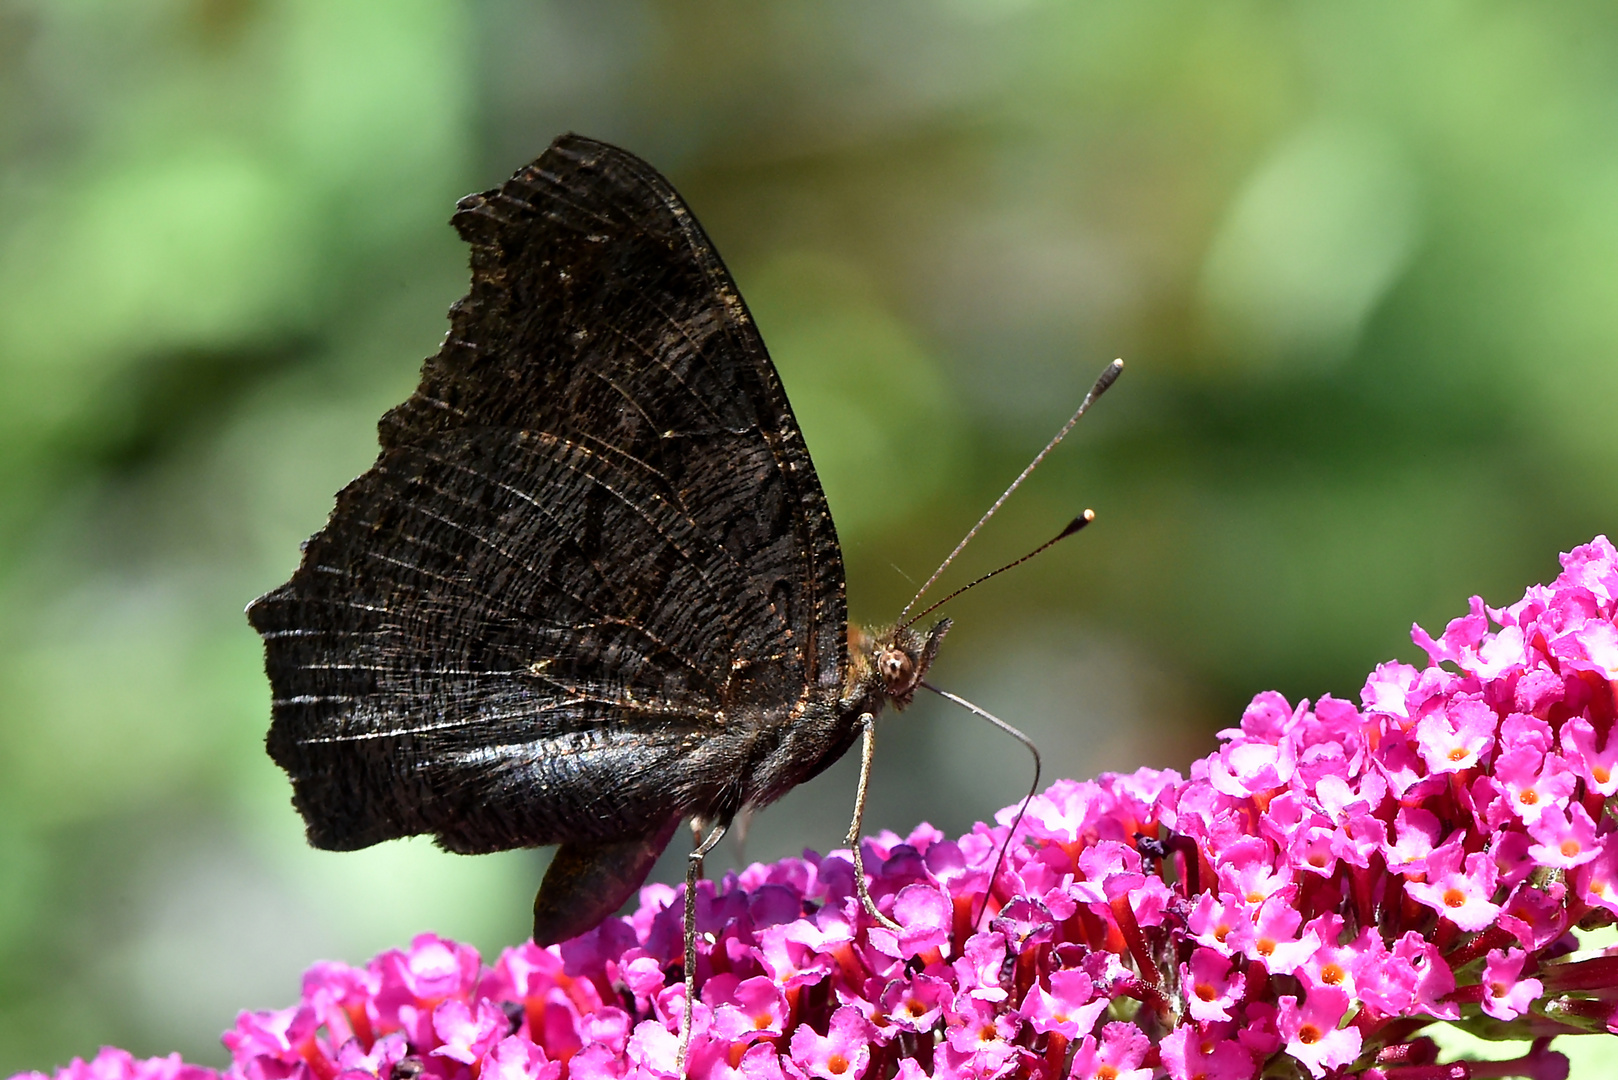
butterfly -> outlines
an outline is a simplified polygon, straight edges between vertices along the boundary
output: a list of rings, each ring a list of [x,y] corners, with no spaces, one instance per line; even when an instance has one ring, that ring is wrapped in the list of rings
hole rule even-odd
[[[559,844],[534,901],[533,939],[544,946],[585,933],[625,904],[686,818],[700,837],[688,861],[684,916],[686,1001],[680,1060],[691,1032],[696,962],[695,895],[702,859],[741,812],[766,805],[826,769],[863,738],[862,766],[850,834],[857,892],[872,918],[898,929],[870,898],[858,840],[879,712],[911,702],[951,623],[913,624],[961,591],[884,630],[848,626],[841,550],[825,497],[777,373],[734,282],[687,205],[658,171],[628,151],[568,134],[498,188],[462,199],[451,222],[471,248],[472,288],[450,311],[450,330],[410,399],[382,416],[376,464],[340,492],[328,523],[309,540],[291,580],[250,604],[247,618],[264,639],[273,717],[266,748],[288,775],[312,846],[344,851],[421,833],[462,854]],[[921,588],[925,590],[1122,369],[1115,361],[1067,424]],[[1008,725],[945,691],[937,691],[1023,739]],[[1020,563],[1089,522],[1088,512]]]
[[[263,638],[274,704],[267,750],[288,775],[312,846],[345,851],[420,833],[461,854],[560,844],[535,899],[534,940],[543,945],[582,934],[622,907],[685,819],[699,823],[712,843],[742,810],[766,805],[839,760],[886,704],[908,705],[950,623],[870,633],[847,625],[842,557],[828,505],[782,385],[737,288],[696,219],[668,181],[630,152],[568,134],[499,188],[460,200],[452,223],[471,248],[472,288],[450,311],[451,328],[412,396],[381,419],[377,462],[344,490],[289,581],[251,603],[247,617]]]

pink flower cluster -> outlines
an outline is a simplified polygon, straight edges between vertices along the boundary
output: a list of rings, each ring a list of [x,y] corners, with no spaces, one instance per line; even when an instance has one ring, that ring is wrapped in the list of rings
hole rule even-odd
[[[1559,1080],[1568,1066],[1547,1044],[1555,1035],[1618,1033],[1618,954],[1576,956],[1572,929],[1608,924],[1618,912],[1618,735],[1618,551],[1600,537],[1563,557],[1563,574],[1502,611],[1477,601],[1436,640],[1415,629],[1430,665],[1382,664],[1365,683],[1360,706],[1330,697],[1295,705],[1262,693],[1188,778],[1151,770],[1054,785],[1031,802],[995,881],[988,881],[1014,813],[953,841],[928,826],[864,841],[873,897],[902,930],[883,929],[859,905],[847,852],[755,865],[699,893],[699,994],[686,1071],[703,1080],[986,1080],[1003,1077],[1085,1080],[1250,1080],[1261,1075],[1420,1080],[1513,1075]],[[510,948],[488,969],[472,949],[427,934],[361,968],[321,963],[306,975],[301,1002],[280,1012],[244,1013],[223,1039],[233,1058],[226,1080],[636,1080],[673,1075],[683,1009],[681,904],[674,888],[646,887],[637,911],[556,948]],[[1535,1043],[1511,1063],[1441,1063],[1423,1028],[1440,1019]],[[175,1061],[102,1060],[60,1070],[57,1080],[209,1080]]]
[[[219,1075],[215,1070],[182,1062],[179,1053],[148,1059],[136,1059],[126,1051],[112,1047],[104,1047],[89,1063],[76,1058],[67,1066],[57,1071],[56,1076],[62,1080],[218,1080]],[[46,1080],[45,1073],[19,1073],[11,1080]]]

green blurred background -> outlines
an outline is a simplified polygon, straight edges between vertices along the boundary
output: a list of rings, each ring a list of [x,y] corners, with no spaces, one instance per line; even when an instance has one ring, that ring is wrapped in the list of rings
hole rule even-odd
[[[269,698],[243,605],[286,577],[339,487],[375,456],[375,418],[407,394],[465,284],[465,251],[446,224],[455,197],[496,184],[568,128],[631,147],[675,180],[729,262],[781,369],[839,523],[856,619],[888,619],[1116,355],[1131,365],[1120,384],[951,572],[958,582],[1040,542],[1085,505],[1100,516],[1083,536],[962,601],[936,679],[1035,733],[1055,775],[1189,762],[1259,689],[1353,697],[1377,660],[1411,658],[1410,621],[1438,628],[1476,593],[1497,604],[1555,573],[1557,552],[1618,526],[1618,18],[1604,3],[1090,3],[999,0],[813,4],[629,0],[0,0],[0,1072],[52,1066],[108,1042],[220,1064],[217,1034],[238,1008],[286,1005],[310,960],[364,957],[430,927],[492,949],[521,939],[543,854],[457,859],[414,841],[342,856],[305,849],[284,779],[261,751]],[[965,826],[1021,794],[1026,758],[964,714],[925,703],[884,727],[871,827]],[[847,763],[753,824],[747,857],[837,845],[853,788]]]

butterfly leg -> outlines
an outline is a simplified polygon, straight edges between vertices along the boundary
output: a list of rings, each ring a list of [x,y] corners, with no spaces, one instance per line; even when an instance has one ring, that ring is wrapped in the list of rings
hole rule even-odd
[[[693,1026],[696,989],[695,984],[697,961],[696,934],[696,908],[697,884],[702,875],[703,858],[723,839],[729,822],[722,822],[712,826],[707,835],[693,850],[688,858],[684,912],[684,972],[685,997],[684,1017],[676,1062],[676,1073],[682,1075]]]
[[[862,731],[862,761],[853,817],[846,840],[853,851],[854,873],[857,892],[864,908],[878,923],[897,933],[903,928],[879,911],[869,893],[863,865],[861,838],[866,797],[875,745],[875,718],[869,713],[863,713],[859,720]]]

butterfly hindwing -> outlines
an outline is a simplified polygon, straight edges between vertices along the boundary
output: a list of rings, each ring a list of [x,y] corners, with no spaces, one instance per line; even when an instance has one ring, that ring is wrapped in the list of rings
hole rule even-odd
[[[250,607],[250,621],[264,635],[274,700],[270,752],[293,778],[296,801],[317,847],[355,848],[396,836],[431,832],[452,850],[479,851],[566,841],[603,843],[665,835],[673,815],[727,816],[755,794],[747,764],[768,753],[784,727],[835,706],[844,666],[843,567],[825,501],[773,368],[724,267],[672,188],[634,156],[569,135],[499,189],[463,200],[454,223],[472,246],[473,288],[453,309],[444,349],[426,362],[418,392],[383,418],[378,463],[346,489],[291,580]]]

